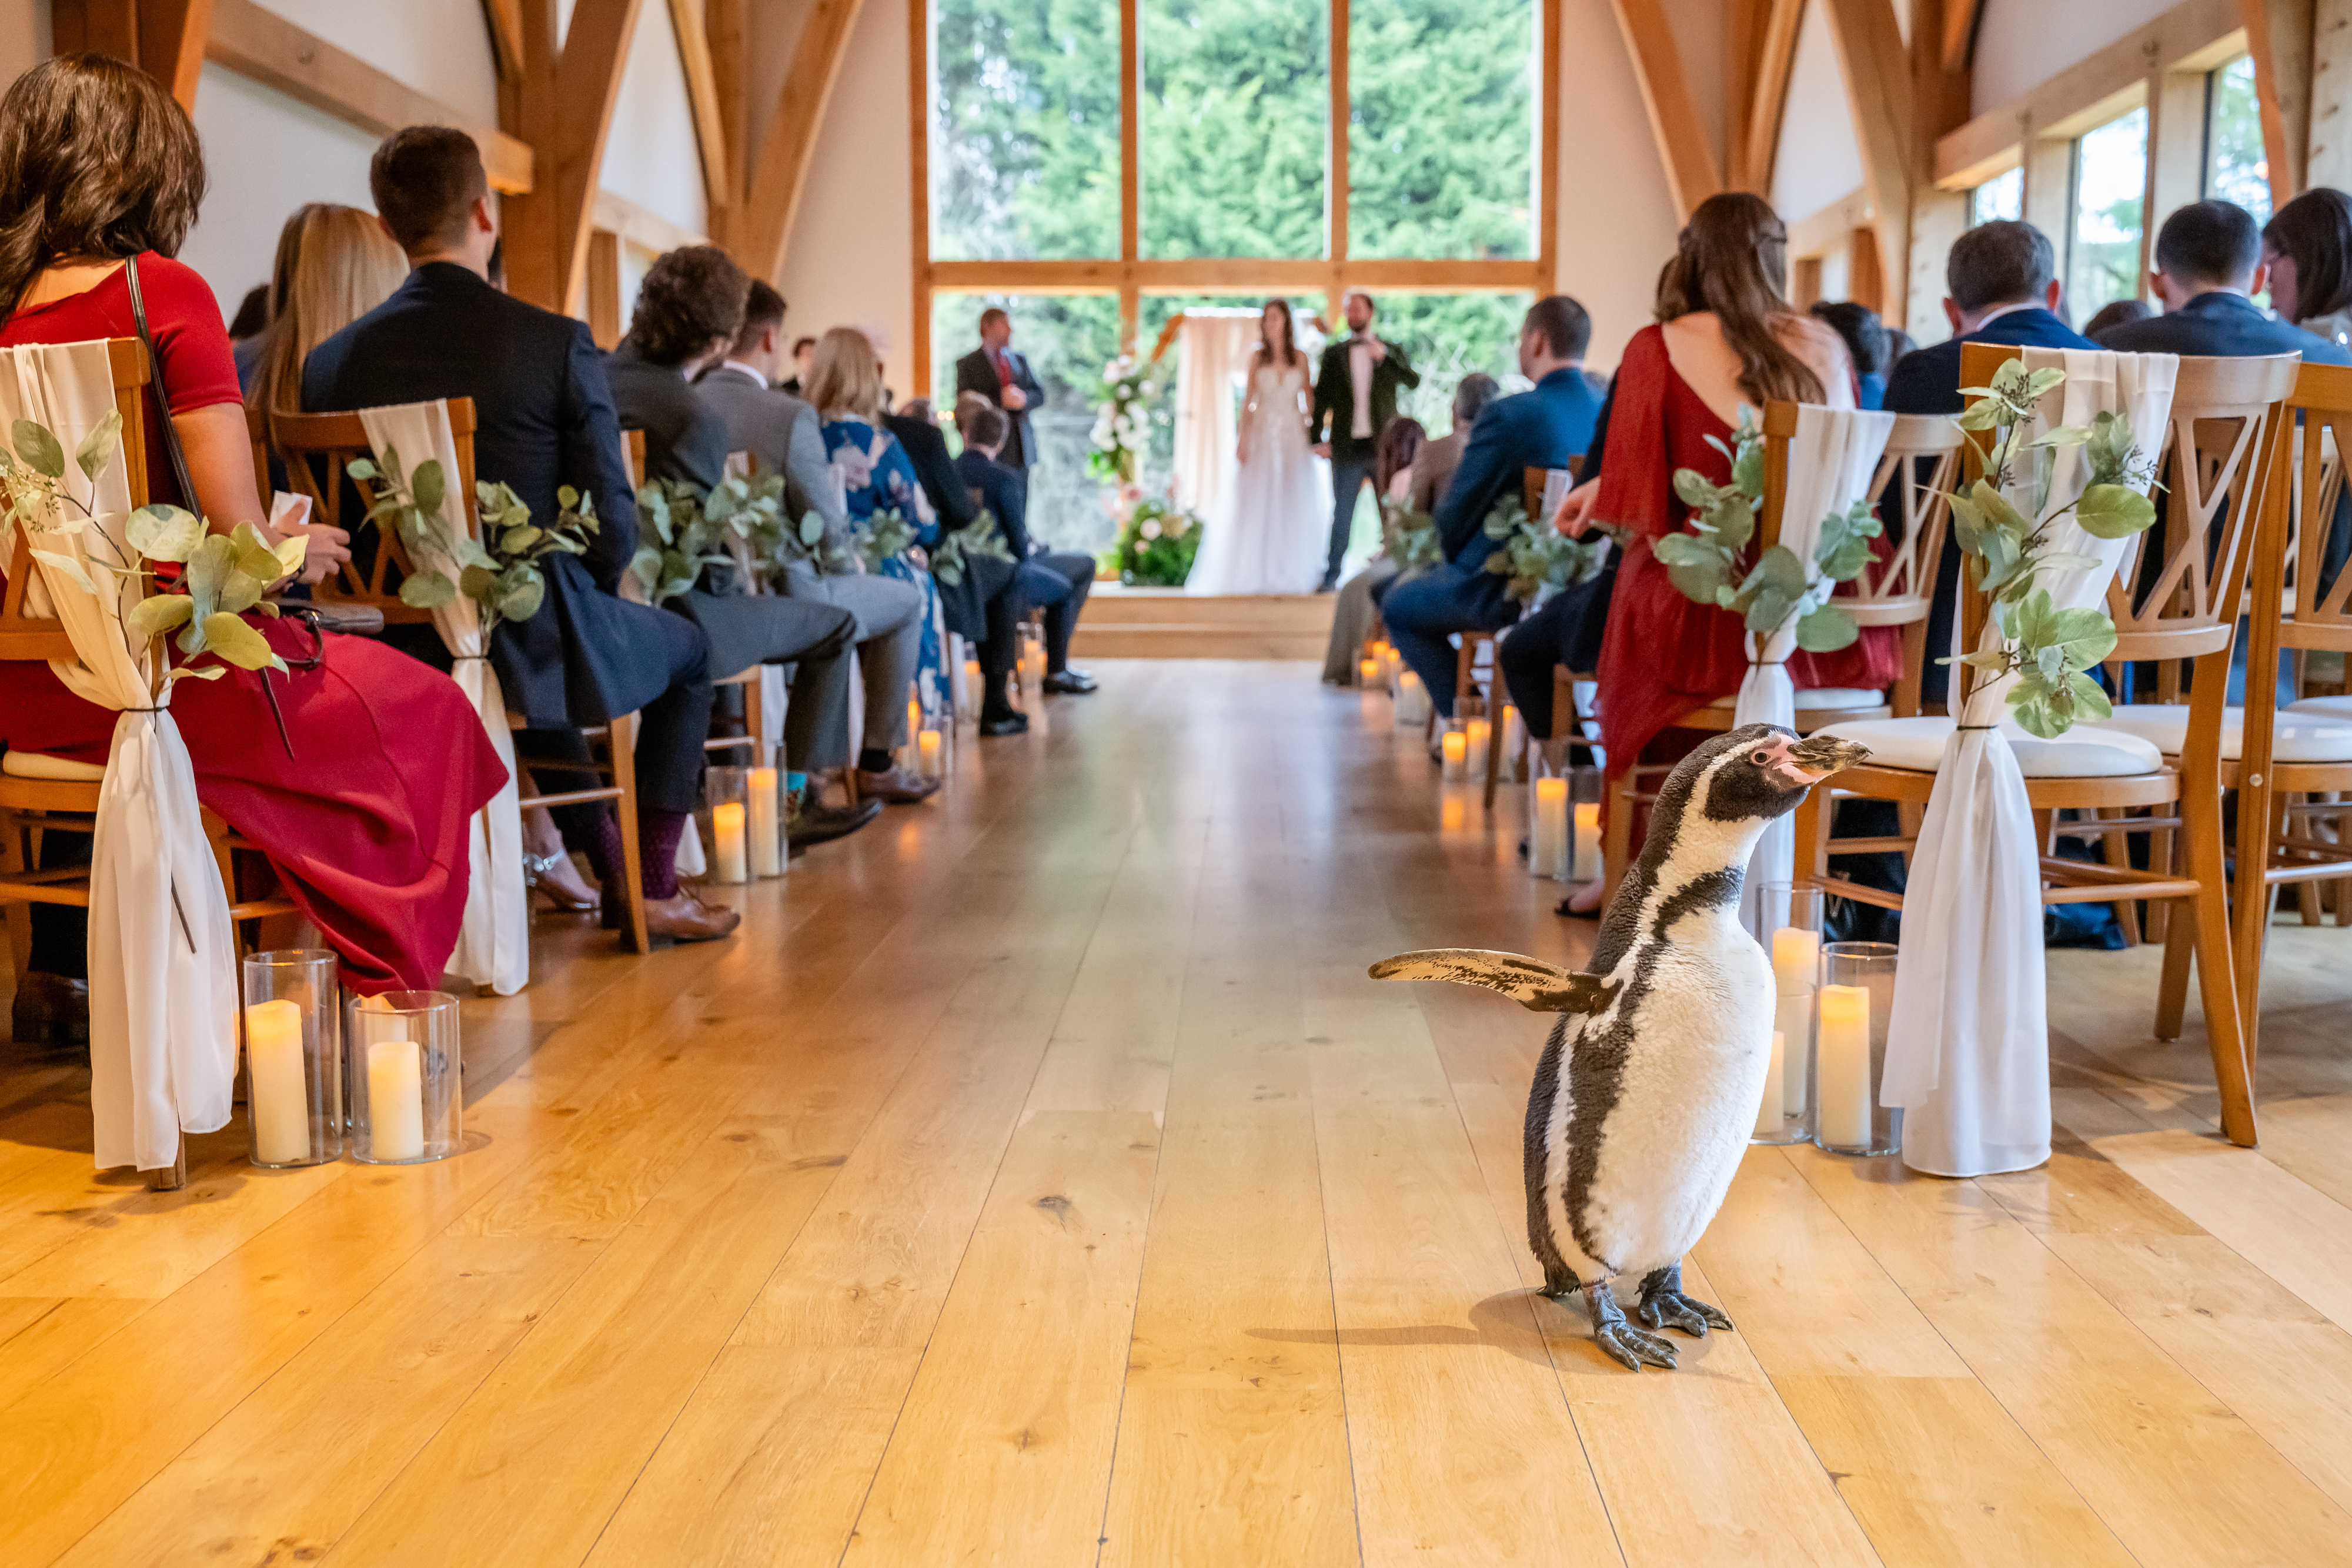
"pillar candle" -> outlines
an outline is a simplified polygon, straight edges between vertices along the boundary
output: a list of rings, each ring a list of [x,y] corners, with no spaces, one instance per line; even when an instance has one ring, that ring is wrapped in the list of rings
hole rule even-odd
[[[1787,1051],[1785,1032],[1777,1028],[1771,1032],[1768,1068],[1754,1129],[1754,1136],[1762,1138],[1780,1135],[1785,1114],[1782,1082]]]
[[[920,772],[923,777],[932,779],[944,777],[943,744],[941,731],[927,728],[918,732],[918,747]]]
[[[723,801],[713,806],[711,814],[715,844],[713,864],[714,879],[722,883],[739,883],[746,881],[746,815],[744,804],[737,801]]]
[[[1483,778],[1492,737],[1491,721],[1482,717],[1473,717],[1467,720],[1465,730],[1466,740],[1465,776],[1475,779]]]
[[[416,1160],[424,1156],[421,1049],[414,1042],[404,1038],[376,1041],[367,1049],[369,1116],[373,1158],[381,1161]]]
[[[1819,1137],[1823,1144],[1843,1147],[1866,1147],[1871,1144],[1873,1125],[1873,1085],[1871,1081],[1870,996],[1866,988],[1831,984],[1819,988],[1819,1030],[1816,1048],[1820,1105]]]
[[[1820,933],[1785,926],[1773,933],[1772,956],[1777,997],[1775,1027],[1787,1032],[1788,1050],[1783,1079],[1786,1113],[1800,1117],[1805,1113],[1808,1081],[1808,1049],[1813,1036],[1813,989],[1818,972]]]
[[[289,1165],[309,1160],[311,1149],[301,1009],[291,1000],[277,999],[252,1004],[244,1010],[254,1155],[264,1165]]]
[[[1535,801],[1530,850],[1530,869],[1536,876],[1556,879],[1562,877],[1568,866],[1569,822],[1568,780],[1560,777],[1537,779],[1534,788]]]
[[[1447,730],[1440,737],[1443,779],[1447,782],[1460,782],[1465,778],[1467,741],[1465,734],[1458,730]]]
[[[1419,675],[1408,669],[1402,672],[1397,678],[1396,717],[1399,725],[1412,726],[1424,722],[1427,711],[1423,705],[1426,699]]]
[[[980,663],[973,659],[966,659],[962,665],[963,686],[961,705],[967,715],[976,715],[982,704],[982,674]]]
[[[749,862],[752,874],[765,878],[780,874],[782,869],[779,814],[777,771],[772,768],[755,768],[749,773]]]
[[[1360,661],[1360,679],[1363,687],[1369,689],[1380,683],[1381,666],[1381,662],[1377,657],[1366,656]]]
[[[1603,857],[1601,838],[1600,806],[1598,802],[1580,802],[1573,806],[1573,861],[1568,879],[1578,883],[1597,881],[1603,873]]]

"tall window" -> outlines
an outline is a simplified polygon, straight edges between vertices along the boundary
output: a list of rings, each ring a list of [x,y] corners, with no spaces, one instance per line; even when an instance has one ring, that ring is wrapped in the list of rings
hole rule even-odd
[[[2021,164],[1980,184],[1969,191],[1969,222],[1971,226],[1998,220],[2017,221],[2022,217],[2023,170]]]
[[[1349,251],[1352,256],[1386,257],[1527,257],[1535,254],[1535,111],[1540,78],[1532,0],[1351,0],[1349,23]]]
[[[1142,254],[1150,257],[1318,257],[1325,254],[1327,145],[1330,95],[1327,6],[1322,0],[1143,0],[1141,6],[1143,70],[1141,199]]]
[[[2260,225],[2271,217],[2271,191],[2252,57],[2242,55],[2208,75],[2203,193],[2207,198],[2230,201],[2252,212]]]
[[[2147,162],[2147,113],[2144,106],[2083,134],[2074,146],[2072,212],[2068,230],[2065,305],[2074,319],[2081,321],[2109,302],[2138,295]]]

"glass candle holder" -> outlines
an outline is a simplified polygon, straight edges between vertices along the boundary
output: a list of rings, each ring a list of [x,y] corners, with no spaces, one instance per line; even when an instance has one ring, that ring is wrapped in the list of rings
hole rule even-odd
[[[1602,773],[1599,768],[1578,764],[1565,770],[1570,783],[1571,852],[1568,880],[1580,883],[1598,881],[1605,874],[1601,821]]]
[[[1821,888],[1780,882],[1756,883],[1753,896],[1744,899],[1752,933],[1770,960],[1774,979],[1773,1059],[1760,1103],[1752,1142],[1781,1145],[1810,1141],[1813,1132],[1809,1093],[1824,904]]]
[[[1545,774],[1539,767],[1529,784],[1529,870],[1536,878],[1565,881],[1571,863],[1570,779],[1558,775]]]
[[[709,880],[720,883],[742,883],[750,879],[749,841],[750,830],[749,769],[732,766],[715,766],[708,768],[705,788],[709,826]]]
[[[241,1030],[246,1064],[251,1163],[268,1168],[305,1166],[334,1160],[342,1153],[343,1114],[338,959],[331,950],[296,949],[263,952],[246,956],[241,963]]]
[[[782,795],[780,771],[773,767],[756,767],[746,770],[748,870],[753,877],[773,877],[783,873],[785,851],[782,835]]]
[[[354,998],[346,1015],[351,1151],[354,1159],[373,1164],[413,1164],[445,1158],[458,1151],[463,1134],[458,998],[441,991],[391,991],[373,998]]]
[[[1895,945],[1879,943],[1828,943],[1822,946],[1811,1079],[1811,1102],[1815,1145],[1828,1152],[1862,1155],[1893,1155],[1900,1150],[1902,1110],[1883,1105],[1879,1097],[1898,950]]]

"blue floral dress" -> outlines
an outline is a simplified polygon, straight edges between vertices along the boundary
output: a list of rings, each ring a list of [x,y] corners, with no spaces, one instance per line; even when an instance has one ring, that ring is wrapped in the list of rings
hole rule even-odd
[[[825,420],[822,432],[830,462],[841,472],[848,515],[854,523],[863,523],[879,511],[896,509],[916,530],[916,543],[929,549],[939,541],[940,525],[908,459],[895,437],[859,418]],[[915,680],[925,711],[945,711],[950,699],[939,597],[929,571],[902,552],[881,562],[878,571],[918,586],[925,600]]]

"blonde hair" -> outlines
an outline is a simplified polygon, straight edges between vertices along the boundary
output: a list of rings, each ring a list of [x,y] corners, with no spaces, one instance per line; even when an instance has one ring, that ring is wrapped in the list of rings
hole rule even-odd
[[[247,405],[259,411],[299,412],[303,361],[317,345],[383,303],[402,284],[409,271],[406,257],[372,214],[350,206],[312,203],[298,210],[281,231],[270,287],[270,318],[262,336],[261,360]]]
[[[823,419],[851,415],[871,423],[879,419],[884,387],[879,361],[870,339],[857,328],[835,327],[825,331],[814,349],[803,395]]]

